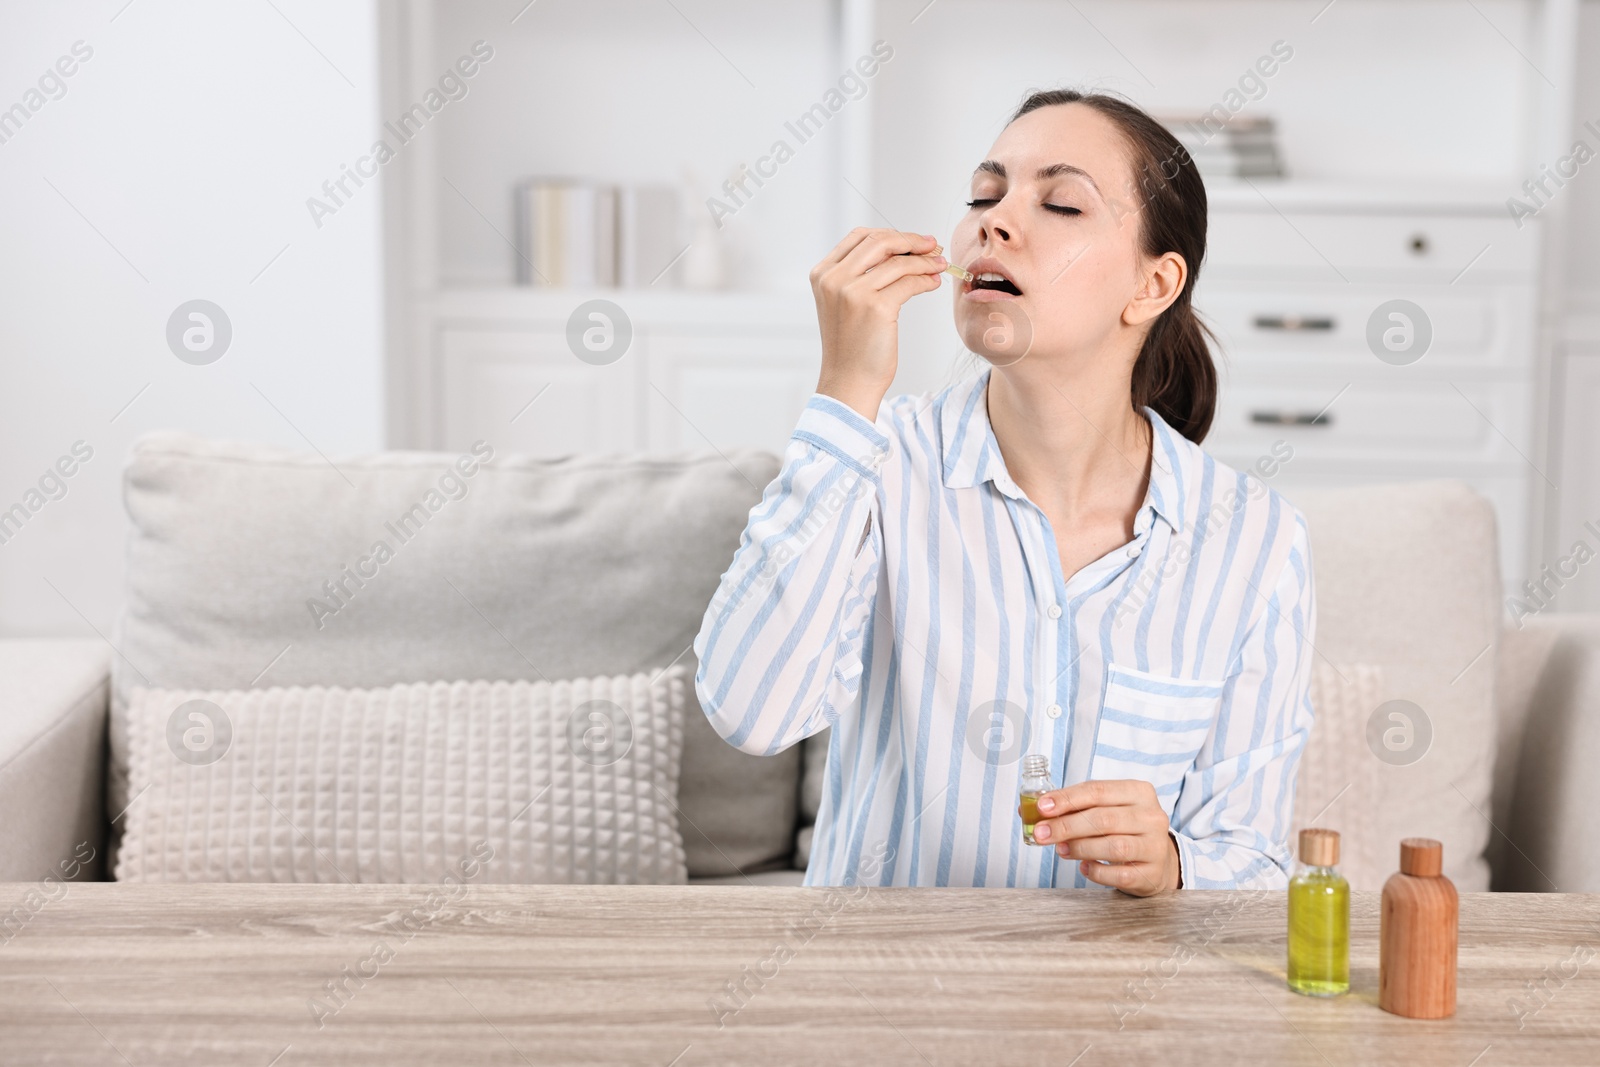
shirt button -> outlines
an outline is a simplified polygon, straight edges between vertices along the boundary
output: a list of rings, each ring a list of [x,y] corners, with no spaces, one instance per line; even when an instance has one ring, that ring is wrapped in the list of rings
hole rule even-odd
[[[1056,719],[1060,717],[1063,709],[1059,704],[1051,704],[1046,709],[1047,716],[1052,719]]]
[[[1132,544],[1127,549],[1126,553],[1129,558],[1135,558],[1141,553],[1141,547],[1137,544]]]
[[[1057,604],[1051,604],[1047,609],[1046,613],[1050,619],[1059,619],[1062,614],[1062,608]]]

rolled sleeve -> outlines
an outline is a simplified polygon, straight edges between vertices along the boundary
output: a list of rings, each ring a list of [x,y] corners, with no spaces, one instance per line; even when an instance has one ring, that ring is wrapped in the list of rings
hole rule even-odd
[[[878,470],[890,452],[890,438],[876,425],[842,402],[819,393],[812,396],[804,410],[792,437],[826,451],[868,478],[876,479]]]

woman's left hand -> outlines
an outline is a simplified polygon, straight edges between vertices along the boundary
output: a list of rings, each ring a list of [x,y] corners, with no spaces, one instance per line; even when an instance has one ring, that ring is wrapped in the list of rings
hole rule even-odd
[[[1177,890],[1180,884],[1180,867],[1176,843],[1169,832],[1169,818],[1158,802],[1153,784],[1140,780],[1090,780],[1040,794],[1038,804],[1042,819],[1034,827],[1035,840],[1055,847],[1059,857],[1078,859],[1085,878],[1135,896],[1148,896]]]

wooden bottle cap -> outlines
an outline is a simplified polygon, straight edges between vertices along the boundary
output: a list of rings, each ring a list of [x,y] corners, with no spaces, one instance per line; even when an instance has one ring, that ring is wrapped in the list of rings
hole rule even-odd
[[[1337,831],[1317,828],[1305,828],[1299,832],[1299,857],[1302,863],[1313,866],[1331,867],[1337,865],[1339,858],[1340,836]]]
[[[1406,838],[1401,841],[1400,869],[1403,874],[1416,877],[1439,877],[1442,872],[1442,843],[1437,840],[1425,838]]]

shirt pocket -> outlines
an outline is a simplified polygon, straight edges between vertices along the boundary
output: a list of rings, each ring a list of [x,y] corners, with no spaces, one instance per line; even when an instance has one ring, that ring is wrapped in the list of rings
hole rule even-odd
[[[1223,683],[1165,677],[1108,664],[1104,699],[1096,731],[1094,755],[1089,775],[1090,779],[1131,779],[1152,782],[1163,810],[1171,818],[1185,774],[1190,770],[1215,721],[1222,702]]]

